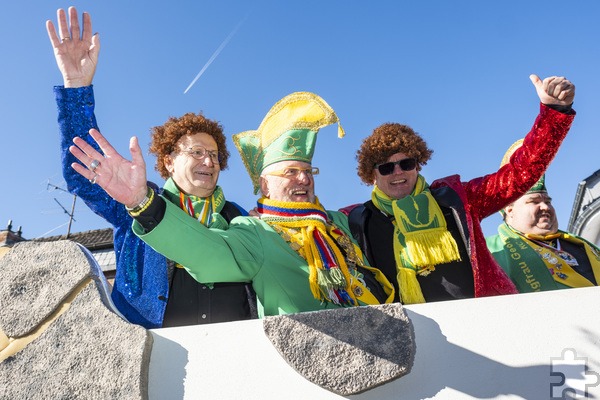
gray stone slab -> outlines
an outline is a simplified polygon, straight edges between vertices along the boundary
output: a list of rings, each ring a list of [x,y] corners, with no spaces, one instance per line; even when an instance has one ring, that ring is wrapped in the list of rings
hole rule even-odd
[[[56,242],[22,242],[14,246],[0,261],[0,311],[0,326],[8,336],[22,336],[30,332],[43,320],[48,317],[79,283],[91,276],[90,265],[86,256],[79,246],[70,241],[58,241]]]
[[[328,390],[341,395],[349,395],[359,393],[403,376],[409,373],[413,363],[416,350],[412,326],[401,304],[385,304],[387,305],[349,308],[267,317],[263,321],[264,332],[288,364],[310,381]]]
[[[75,298],[66,312],[57,318],[40,336],[19,352],[0,363],[0,399],[147,399],[149,357],[151,353],[152,337],[146,329],[129,323],[113,312],[106,304],[106,296],[101,277],[97,276],[98,266],[93,264],[93,258],[82,248],[70,241],[49,242],[27,242],[16,246],[0,260],[0,272],[2,276],[0,288],[0,326],[8,336],[17,336],[13,332],[28,332],[42,322],[78,284],[88,278],[93,278]]]

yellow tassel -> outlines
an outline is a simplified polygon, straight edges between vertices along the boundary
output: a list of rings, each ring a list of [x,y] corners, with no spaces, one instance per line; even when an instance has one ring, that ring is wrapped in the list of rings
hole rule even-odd
[[[315,259],[315,255],[317,250],[313,241],[308,240],[308,236],[312,234],[311,228],[302,231],[303,235],[303,246],[309,271],[309,286],[312,293],[315,299],[322,300],[323,298],[322,292],[321,292],[318,280],[318,267],[317,262]]]
[[[413,304],[426,303],[423,295],[419,284],[417,280],[415,270],[407,268],[400,268],[399,270],[398,279],[402,303],[405,304]]]
[[[345,136],[345,132],[338,120],[338,130],[337,135],[338,133],[338,138],[343,138]]]
[[[414,266],[421,267],[432,265],[436,265],[460,260],[460,254],[455,240],[448,230],[441,228],[431,230],[411,233],[406,234],[406,247],[402,249],[403,255],[405,259],[411,260]]]

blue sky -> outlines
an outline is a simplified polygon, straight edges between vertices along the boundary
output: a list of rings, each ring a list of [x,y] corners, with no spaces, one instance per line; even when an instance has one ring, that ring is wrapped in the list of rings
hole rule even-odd
[[[127,154],[129,136],[137,135],[145,152],[148,147],[149,129],[170,117],[200,111],[224,124],[231,156],[230,168],[221,174],[220,181],[227,197],[250,209],[256,204],[250,182],[230,136],[235,133],[257,128],[266,112],[278,99],[294,91],[312,91],[322,96],[336,111],[346,131],[346,138],[337,140],[335,127],[321,129],[313,165],[322,168],[316,183],[317,196],[330,210],[369,199],[371,188],[361,184],[356,174],[355,153],[363,138],[383,122],[401,122],[411,126],[424,137],[435,154],[422,173],[428,181],[456,173],[465,181],[495,171],[507,147],[528,132],[538,111],[538,100],[528,74],[567,76],[578,87],[574,107],[579,115],[545,178],[558,212],[561,229],[567,227],[577,184],[600,168],[598,154],[600,117],[599,36],[600,3],[592,0],[572,2],[556,1],[380,1],[362,2],[329,0],[281,1],[82,1],[67,3],[50,0],[23,1],[5,3],[0,19],[1,46],[0,145],[1,186],[5,189],[0,209],[0,225],[12,219],[14,230],[22,226],[24,238],[66,234],[68,217],[58,203],[70,211],[72,196],[47,184],[66,187],[61,175],[56,107],[51,86],[62,83],[45,29],[46,19],[56,20],[56,9],[75,5],[79,12],[88,11],[101,41],[100,62],[95,76],[96,114],[101,130],[120,151]],[[78,200],[71,232],[109,227]],[[218,47],[241,22],[238,31],[186,95],[184,91]],[[497,214],[483,222],[485,234],[493,234],[500,220]],[[152,157],[147,157],[150,179],[161,184]]]

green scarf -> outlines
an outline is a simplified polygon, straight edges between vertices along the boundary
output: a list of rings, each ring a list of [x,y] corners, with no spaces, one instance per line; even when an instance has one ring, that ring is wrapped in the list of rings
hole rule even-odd
[[[400,288],[400,297],[404,304],[422,303],[426,302],[416,277],[417,274],[424,276],[435,270],[435,265],[460,260],[459,250],[455,240],[447,229],[446,221],[424,178],[419,175],[412,194],[400,199],[393,199],[388,196],[375,185],[372,194],[372,201],[377,208],[388,215],[393,216],[394,232],[394,254],[396,262],[398,283]]]
[[[176,185],[171,177],[165,182],[164,189],[164,195],[173,203],[178,205],[191,216],[196,219],[206,227],[220,229],[228,229],[228,223],[220,213],[224,206],[226,201],[222,189],[217,185],[215,189],[210,197],[203,198],[183,193]]]
[[[526,235],[515,230],[505,223],[498,227],[499,236],[504,246],[504,251],[510,252],[510,257],[498,261],[506,271],[510,271],[510,277],[515,283],[521,292],[530,292],[579,287],[590,287],[594,284],[581,275],[569,265],[570,254],[543,243],[549,240],[562,240],[583,246],[589,259],[596,280],[600,283],[600,252],[593,246],[583,239],[560,230],[555,234],[546,236]],[[511,263],[513,268],[502,264]]]

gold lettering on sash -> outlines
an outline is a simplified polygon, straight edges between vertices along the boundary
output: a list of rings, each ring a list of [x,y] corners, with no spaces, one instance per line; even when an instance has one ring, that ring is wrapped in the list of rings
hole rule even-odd
[[[540,291],[541,285],[539,281],[532,275],[531,276],[531,271],[526,262],[522,261],[518,263],[521,270],[521,271],[525,276],[525,282],[530,286],[533,291]],[[519,253],[514,253],[517,254]],[[520,254],[519,257],[520,259]]]

